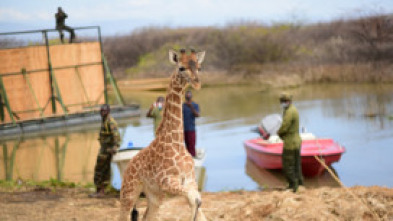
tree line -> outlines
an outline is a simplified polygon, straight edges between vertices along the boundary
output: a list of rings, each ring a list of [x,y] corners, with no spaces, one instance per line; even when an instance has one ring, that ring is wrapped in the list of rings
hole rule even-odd
[[[169,28],[161,27],[150,27],[137,30],[128,35],[105,37],[104,42],[104,51],[111,66],[117,76],[126,76],[127,74],[144,73],[148,76],[159,75],[163,72],[167,72],[171,68],[167,61],[167,50],[172,48],[177,49],[184,47],[195,47],[195,49],[208,51],[203,68],[213,71],[225,71],[230,74],[236,73],[238,69],[247,69],[251,72],[268,64],[295,64],[302,65],[341,64],[348,63],[353,64],[368,62],[381,65],[385,62],[391,62],[393,58],[393,15],[375,15],[349,20],[339,20],[328,23],[305,25],[286,23],[271,25],[266,25],[259,23],[253,23],[241,22],[221,27]]]

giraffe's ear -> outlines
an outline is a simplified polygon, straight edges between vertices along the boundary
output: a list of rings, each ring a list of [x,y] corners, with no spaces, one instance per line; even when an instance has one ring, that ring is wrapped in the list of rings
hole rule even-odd
[[[196,56],[197,58],[198,64],[201,64],[203,62],[205,55],[205,51],[201,51],[203,52],[198,52]]]
[[[177,53],[173,50],[169,50],[169,60],[171,63],[176,65],[178,62],[178,57]]]

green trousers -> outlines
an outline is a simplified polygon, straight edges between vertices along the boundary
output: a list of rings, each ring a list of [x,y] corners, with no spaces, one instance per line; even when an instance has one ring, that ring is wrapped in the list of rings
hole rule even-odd
[[[110,183],[111,171],[111,166],[112,154],[108,153],[105,151],[100,151],[100,152],[97,157],[94,174],[94,184],[98,187],[105,187]],[[101,150],[103,149],[102,147]]]
[[[289,188],[292,188],[294,192],[296,192],[299,185],[303,185],[303,179],[301,166],[301,162],[300,149],[291,150],[285,149],[283,150],[282,159],[283,171],[286,179],[289,185]]]
[[[64,37],[63,30],[64,30],[70,33],[70,38],[69,43],[73,43],[72,42],[75,38],[75,34],[74,29],[73,29],[70,27],[65,25],[63,26],[59,26],[55,28],[58,30],[60,37],[61,42],[64,43]]]

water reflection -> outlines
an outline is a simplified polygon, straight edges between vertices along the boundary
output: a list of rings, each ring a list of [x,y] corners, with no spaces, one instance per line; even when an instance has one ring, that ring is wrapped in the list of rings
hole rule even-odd
[[[18,140],[13,142],[12,149],[10,150],[10,154],[7,153],[9,153],[8,146],[6,143],[3,143],[3,158],[4,168],[5,180],[9,181],[12,180],[13,180],[13,172],[15,157],[18,146],[19,148],[20,141]]]
[[[96,154],[98,153],[99,145],[96,132],[84,132],[82,133],[74,133],[44,137],[40,137],[23,140],[10,140],[2,142],[3,150],[1,157],[3,162],[0,168],[0,178],[8,180],[19,179],[28,179],[38,181],[53,179],[61,181],[70,181],[80,183],[86,183],[92,181],[93,172]]]
[[[273,188],[286,188],[287,184],[285,177],[281,170],[271,170],[265,169],[258,167],[255,163],[250,160],[246,160],[246,171],[247,175],[251,177],[257,184],[258,182],[259,187],[263,189],[268,188],[266,189]],[[323,186],[340,187],[339,183],[326,171],[319,176],[313,177],[304,177],[304,185],[306,188],[310,188]],[[334,167],[329,168],[335,173]],[[338,176],[337,174],[334,175]]]

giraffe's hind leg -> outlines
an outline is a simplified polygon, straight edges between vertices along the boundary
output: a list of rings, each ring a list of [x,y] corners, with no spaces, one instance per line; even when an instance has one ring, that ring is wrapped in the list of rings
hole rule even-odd
[[[159,208],[162,202],[163,198],[163,194],[153,191],[150,189],[145,189],[144,191],[146,195],[148,203],[146,212],[145,213],[143,220],[146,221],[159,220],[158,214]]]
[[[131,215],[131,220],[133,221],[137,221],[138,213],[135,207],[137,201],[141,192],[142,188],[142,184],[139,182],[135,180],[132,182],[128,183],[123,181],[123,182],[120,195],[120,202],[121,204],[119,221],[128,221],[130,216]],[[131,214],[130,213],[132,208],[133,209]]]

